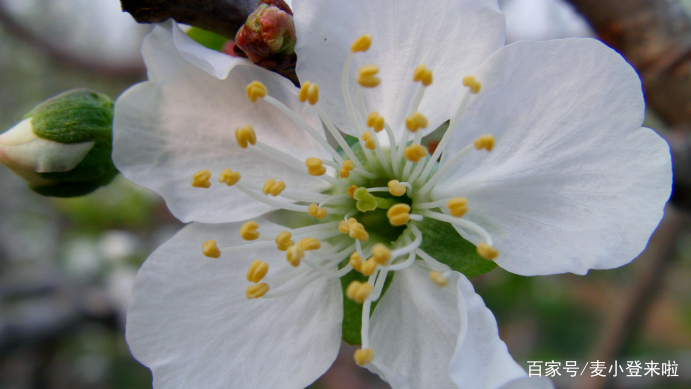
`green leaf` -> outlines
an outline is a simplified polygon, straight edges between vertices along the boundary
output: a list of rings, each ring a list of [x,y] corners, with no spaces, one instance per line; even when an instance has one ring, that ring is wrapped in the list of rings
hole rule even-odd
[[[204,46],[208,48],[213,50],[220,51],[228,40],[228,39],[222,36],[206,30],[201,29],[196,27],[192,27],[191,29],[187,31],[187,35],[194,40]]]
[[[363,305],[355,302],[347,298],[345,294],[345,290],[351,282],[356,280],[362,282],[366,282],[369,278],[354,270],[349,273],[340,279],[342,285],[344,306],[344,314],[342,326],[342,339],[352,345],[361,345],[361,332]],[[382,299],[393,278],[393,272],[389,272],[382,291]],[[372,303],[370,311],[370,316],[381,299]]]
[[[477,254],[475,246],[460,236],[460,235],[450,223],[443,222],[429,218],[425,218],[420,228],[423,235],[423,241],[420,248],[439,261],[448,265],[454,270],[464,274],[466,277],[471,278],[488,272],[494,269],[497,265],[492,261],[485,260]]]

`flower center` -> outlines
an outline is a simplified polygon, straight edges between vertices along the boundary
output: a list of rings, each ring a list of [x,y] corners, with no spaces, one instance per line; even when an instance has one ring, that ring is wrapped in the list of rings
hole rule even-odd
[[[421,143],[423,130],[428,126],[428,119],[418,110],[426,89],[433,83],[433,73],[423,64],[415,68],[412,80],[420,84],[411,101],[402,137],[396,139],[393,129],[377,111],[368,112],[363,97],[367,88],[375,88],[380,84],[379,69],[375,64],[358,68],[356,102],[351,100],[348,79],[354,54],[368,51],[372,40],[371,35],[363,35],[354,42],[344,64],[342,82],[344,104],[357,138],[347,141],[319,105],[319,86],[308,81],[303,82],[298,94],[298,100],[311,104],[340,147],[337,151],[315,130],[287,106],[269,95],[266,87],[258,81],[251,82],[245,91],[252,103],[262,99],[282,112],[302,128],[330,153],[332,161],[311,157],[303,161],[261,142],[251,125],[245,124],[235,130],[236,141],[241,148],[256,147],[266,152],[268,156],[293,169],[328,182],[333,187],[323,194],[288,188],[282,180],[269,179],[262,185],[244,183],[239,172],[226,169],[218,175],[218,181],[234,187],[251,197],[268,205],[290,211],[303,212],[313,217],[313,225],[284,231],[273,237],[261,238],[258,223],[251,221],[244,223],[239,232],[240,236],[251,243],[219,249],[213,239],[203,243],[203,254],[218,259],[222,252],[237,253],[272,247],[285,253],[286,259],[295,269],[278,274],[269,274],[269,264],[257,258],[250,266],[246,278],[253,284],[246,289],[247,298],[276,298],[290,294],[321,277],[340,278],[354,270],[367,277],[367,281],[352,281],[345,290],[346,297],[363,305],[361,333],[362,347],[354,356],[359,365],[370,363],[375,352],[368,347],[370,307],[382,296],[388,273],[406,269],[419,259],[425,262],[430,269],[430,281],[442,288],[446,286],[452,269],[422,250],[424,219],[429,218],[453,224],[481,237],[483,242],[477,246],[478,253],[489,261],[499,254],[492,246],[492,238],[485,229],[461,217],[468,211],[468,201],[462,197],[434,199],[430,193],[436,182],[467,154],[475,150],[493,150],[494,138],[490,135],[482,136],[453,155],[441,165],[437,163],[471,98],[482,90],[480,82],[473,76],[464,77],[463,83],[468,88],[457,111],[450,120],[449,128],[432,156]],[[194,175],[192,185],[199,188],[210,188],[211,171],[203,170]],[[388,140],[388,148],[381,144]]]

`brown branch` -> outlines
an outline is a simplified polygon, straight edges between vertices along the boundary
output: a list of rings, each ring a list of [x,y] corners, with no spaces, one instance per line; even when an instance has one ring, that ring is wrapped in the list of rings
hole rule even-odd
[[[138,23],[157,23],[172,18],[178,22],[195,26],[218,34],[233,40],[237,31],[245,22],[248,16],[257,6],[258,0],[121,0],[122,9],[132,15]]]
[[[96,73],[107,76],[140,79],[145,73],[145,69],[143,65],[123,66],[114,66],[87,60],[76,56],[64,49],[56,46],[38,34],[32,31],[14,19],[0,4],[0,25],[6,29],[12,36],[21,40],[37,48],[43,53],[49,56],[61,65],[75,69],[80,69],[92,73]]]

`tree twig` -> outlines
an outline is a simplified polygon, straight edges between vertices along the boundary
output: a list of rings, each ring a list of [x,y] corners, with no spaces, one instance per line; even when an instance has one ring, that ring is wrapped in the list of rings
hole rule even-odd
[[[96,73],[107,76],[124,77],[139,79],[146,73],[143,65],[127,66],[113,66],[103,63],[99,63],[80,58],[65,50],[54,45],[15,20],[3,7],[0,2],[0,24],[11,33],[12,36],[22,40],[37,48],[42,52],[53,58],[56,62],[68,67],[84,70],[92,73]]]
[[[122,10],[131,14],[139,23],[157,23],[172,18],[178,22],[195,26],[218,34],[233,40],[237,31],[245,22],[248,16],[257,6],[258,0],[178,0],[174,1],[168,0],[121,0]]]

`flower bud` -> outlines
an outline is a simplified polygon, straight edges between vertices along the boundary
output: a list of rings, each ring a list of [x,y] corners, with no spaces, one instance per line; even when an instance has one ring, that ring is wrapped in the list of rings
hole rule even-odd
[[[297,57],[294,50],[296,37],[291,8],[282,0],[260,0],[258,7],[248,17],[246,22],[237,32],[233,48],[235,55],[246,57],[259,66],[269,69],[292,79],[296,77],[294,71]]]
[[[74,197],[87,194],[110,182],[118,172],[111,161],[112,138],[113,103],[107,96],[86,90],[73,90],[58,95],[40,104],[25,116],[23,120],[0,136],[0,161],[24,179],[32,190],[44,196],[61,197]]]

